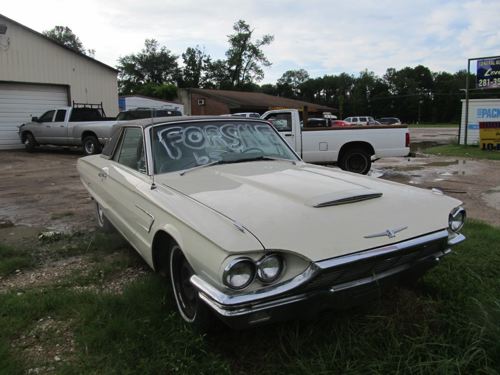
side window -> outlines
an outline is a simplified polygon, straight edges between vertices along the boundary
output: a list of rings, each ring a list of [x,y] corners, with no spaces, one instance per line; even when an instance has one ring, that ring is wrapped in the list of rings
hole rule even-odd
[[[272,123],[272,124],[277,130],[281,132],[286,131],[291,131],[292,129],[292,123],[291,114],[289,113],[278,113],[276,114],[272,114],[268,116],[267,116],[266,120]]]
[[[367,122],[368,121],[366,117],[360,117],[360,122]]]
[[[143,173],[146,173],[146,167],[144,149],[142,128],[125,128],[122,134],[120,144],[112,159],[121,164]]]
[[[42,115],[39,119],[39,122],[52,122],[54,115],[55,111],[53,110],[49,111],[48,111]]]
[[[55,121],[56,122],[64,122],[66,114],[66,110],[58,110],[56,114]]]

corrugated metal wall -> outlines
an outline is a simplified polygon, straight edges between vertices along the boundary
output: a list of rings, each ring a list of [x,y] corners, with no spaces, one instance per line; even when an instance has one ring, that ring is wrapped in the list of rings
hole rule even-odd
[[[70,85],[70,99],[79,102],[98,103],[102,101],[107,115],[112,117],[118,113],[117,72],[63,48],[40,36],[0,16],[0,22],[6,24],[8,28],[6,34],[0,38],[0,81]]]
[[[67,106],[68,102],[67,86],[16,84],[8,84],[0,82],[0,149],[13,149],[22,147],[18,134],[18,125],[30,121],[32,116],[40,116],[49,109]]]

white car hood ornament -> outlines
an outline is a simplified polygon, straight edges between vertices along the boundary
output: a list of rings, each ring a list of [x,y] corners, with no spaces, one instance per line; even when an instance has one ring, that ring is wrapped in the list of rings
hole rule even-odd
[[[392,238],[396,237],[396,234],[408,228],[408,226],[403,226],[401,227],[400,227],[392,229],[388,229],[382,232],[377,233],[364,236],[364,238],[371,238],[382,237],[387,236],[388,238]]]

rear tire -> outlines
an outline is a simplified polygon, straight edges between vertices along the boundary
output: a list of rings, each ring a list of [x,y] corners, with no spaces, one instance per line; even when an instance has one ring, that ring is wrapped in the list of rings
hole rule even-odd
[[[354,148],[346,150],[342,157],[339,165],[341,169],[355,173],[366,174],[370,171],[371,167],[371,155],[365,150],[361,148]]]
[[[115,232],[115,229],[109,220],[107,219],[101,206],[96,201],[96,211],[97,223],[100,230],[107,233],[111,233]]]
[[[206,332],[214,330],[216,320],[211,310],[199,297],[197,289],[191,284],[190,279],[194,272],[177,243],[173,245],[170,249],[170,278],[172,289],[179,313],[183,319],[199,332]]]
[[[24,143],[26,151],[31,153],[35,151],[37,144],[37,143],[34,137],[31,133],[26,133]]]
[[[84,153],[85,155],[89,155],[98,154],[101,152],[101,146],[98,140],[95,136],[87,136],[85,137],[84,137],[82,142]]]

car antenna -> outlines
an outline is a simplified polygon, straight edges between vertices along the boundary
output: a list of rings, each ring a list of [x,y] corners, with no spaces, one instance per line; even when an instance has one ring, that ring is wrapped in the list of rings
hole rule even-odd
[[[155,143],[154,139],[154,135],[153,128],[152,126],[151,133],[151,143],[152,151],[151,149],[152,157],[152,163],[153,167],[152,174],[152,183],[150,188],[151,190],[155,190],[157,186],[156,187],[154,176],[155,176],[155,172],[154,167],[155,169],[154,156],[155,155],[154,148]],[[151,110],[151,125],[155,124],[154,123],[153,114],[154,109],[152,107]]]

